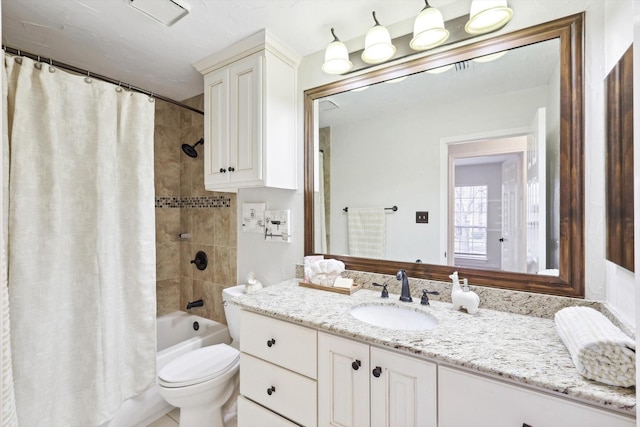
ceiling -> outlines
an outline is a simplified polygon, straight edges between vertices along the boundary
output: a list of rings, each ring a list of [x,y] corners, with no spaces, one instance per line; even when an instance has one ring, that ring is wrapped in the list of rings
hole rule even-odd
[[[4,45],[62,62],[136,86],[178,101],[203,93],[202,77],[191,64],[265,28],[301,56],[305,56],[323,50],[331,40],[330,28],[334,26],[342,41],[362,36],[373,24],[370,14],[374,9],[381,23],[386,25],[410,19],[424,7],[423,0],[183,0],[190,5],[190,14],[170,28],[160,24],[128,6],[125,0],[2,0],[2,36]],[[436,8],[454,3],[468,9],[471,0],[431,0],[430,4]],[[451,19],[443,8],[445,19]]]

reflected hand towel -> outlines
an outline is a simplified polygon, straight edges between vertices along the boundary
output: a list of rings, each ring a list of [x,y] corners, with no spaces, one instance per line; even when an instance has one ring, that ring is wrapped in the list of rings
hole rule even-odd
[[[381,208],[349,208],[348,213],[348,230],[349,254],[353,256],[371,258],[383,258],[385,254],[386,216],[385,210],[382,206]]]

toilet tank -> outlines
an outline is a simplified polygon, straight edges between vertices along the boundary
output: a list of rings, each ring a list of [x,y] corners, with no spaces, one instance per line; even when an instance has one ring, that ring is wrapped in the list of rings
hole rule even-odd
[[[245,285],[239,285],[223,289],[222,294],[225,315],[229,331],[234,347],[238,347],[239,337],[240,307],[236,305],[227,303],[229,300],[245,293]]]

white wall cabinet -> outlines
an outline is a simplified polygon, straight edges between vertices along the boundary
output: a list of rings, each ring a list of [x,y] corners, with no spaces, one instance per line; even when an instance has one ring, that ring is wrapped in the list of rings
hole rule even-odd
[[[204,176],[206,189],[213,191],[235,191],[239,188],[254,187],[271,187],[289,189],[296,189],[296,90],[298,57],[264,30],[216,54],[193,64],[204,76],[205,120]]]
[[[472,426],[477,427],[520,427],[524,426],[539,427],[631,427],[636,425],[635,420],[571,401],[478,375],[451,368],[440,366],[438,370],[439,427],[448,427]]]
[[[320,426],[332,426],[355,427],[367,426],[402,427],[436,427],[436,364],[405,356],[361,343],[320,332],[318,336],[318,413]]]

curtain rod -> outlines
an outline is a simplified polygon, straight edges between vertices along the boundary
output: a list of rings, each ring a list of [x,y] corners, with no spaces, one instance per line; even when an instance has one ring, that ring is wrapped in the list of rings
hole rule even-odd
[[[82,69],[69,64],[64,63],[47,58],[25,51],[3,45],[2,48],[8,53],[29,58],[41,62],[47,63],[55,67],[74,72],[79,74],[88,76],[141,93],[181,107],[187,109],[196,113],[204,115],[204,112],[198,109],[185,104],[138,87],[98,74],[96,74],[88,70]]]

